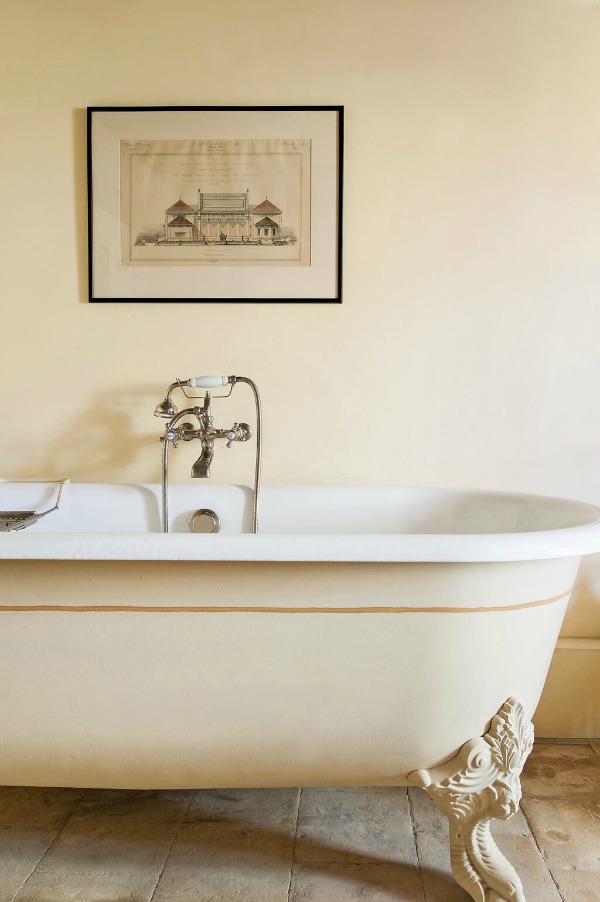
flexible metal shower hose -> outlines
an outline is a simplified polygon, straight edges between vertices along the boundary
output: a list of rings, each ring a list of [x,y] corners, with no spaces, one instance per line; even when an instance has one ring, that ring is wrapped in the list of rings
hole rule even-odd
[[[262,430],[262,417],[260,397],[256,384],[250,379],[246,377],[235,377],[235,382],[243,382],[249,385],[253,392],[256,410],[256,447],[255,470],[254,488],[253,509],[252,532],[256,535],[258,524],[258,512],[261,470]]]

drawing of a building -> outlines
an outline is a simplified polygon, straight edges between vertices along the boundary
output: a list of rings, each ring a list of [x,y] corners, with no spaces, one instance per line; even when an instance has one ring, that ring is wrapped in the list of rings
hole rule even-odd
[[[282,211],[280,210],[266,198],[263,202],[252,209],[251,213],[254,218],[253,226],[256,238],[260,240],[273,241],[277,239],[281,233],[281,225]]]
[[[194,208],[188,205],[180,199],[165,211],[165,237],[167,241],[179,241],[192,242],[197,240],[197,228],[195,222],[195,212]]]
[[[180,199],[165,211],[165,241],[169,243],[178,243],[247,242],[268,244],[279,243],[281,239],[281,231],[282,211],[266,198],[260,205],[252,206],[249,200],[249,191],[236,193],[209,193],[198,190],[198,204],[192,207]]]

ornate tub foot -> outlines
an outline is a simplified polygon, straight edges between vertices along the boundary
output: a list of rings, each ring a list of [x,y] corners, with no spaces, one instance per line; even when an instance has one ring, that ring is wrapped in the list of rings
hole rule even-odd
[[[418,770],[409,775],[410,784],[424,788],[450,821],[451,866],[455,879],[477,902],[525,902],[522,884],[515,870],[499,851],[490,832],[490,822],[493,818],[508,819],[518,810],[521,797],[520,774],[533,745],[533,726],[526,718],[523,708],[516,699],[510,698],[492,720],[489,732],[466,743],[452,760],[430,770]]]

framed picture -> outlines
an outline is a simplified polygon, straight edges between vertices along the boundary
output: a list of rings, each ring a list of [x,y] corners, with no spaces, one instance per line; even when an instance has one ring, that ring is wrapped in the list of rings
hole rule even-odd
[[[299,107],[88,107],[89,297],[90,302],[341,302],[343,106]]]

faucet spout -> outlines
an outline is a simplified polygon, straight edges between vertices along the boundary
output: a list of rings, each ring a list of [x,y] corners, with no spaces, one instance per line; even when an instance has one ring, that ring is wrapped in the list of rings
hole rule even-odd
[[[191,468],[191,478],[210,478],[210,467],[214,453],[214,443],[213,439],[201,438],[202,448],[202,452]]]

